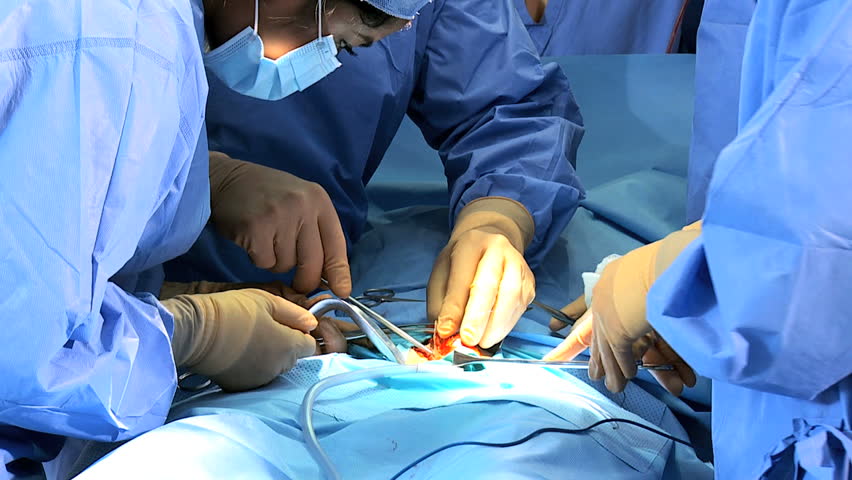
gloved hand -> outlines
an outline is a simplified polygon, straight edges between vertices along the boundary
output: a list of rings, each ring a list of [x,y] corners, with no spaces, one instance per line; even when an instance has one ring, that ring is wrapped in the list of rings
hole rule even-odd
[[[256,289],[262,290],[283,298],[307,310],[321,300],[332,298],[331,295],[325,294],[309,298],[305,295],[296,291],[282,282],[278,281],[268,282],[216,282],[200,281],[188,283],[165,281],[162,286],[159,297],[161,301],[180,295],[203,294],[215,293],[233,290]]]
[[[535,279],[523,256],[524,250],[533,238],[534,222],[530,214],[519,202],[501,197],[485,197],[469,203],[460,212],[449,242],[439,255],[434,265],[427,289],[427,310],[429,320],[435,321],[438,334],[445,339],[459,332],[464,345],[489,348],[503,339],[512,329],[535,296]]]
[[[292,368],[298,358],[312,355],[316,349],[316,342],[308,333],[317,327],[317,319],[307,311],[293,303],[261,290],[247,289],[208,294],[182,295],[162,301],[163,306],[174,315],[175,324],[172,347],[176,365],[210,378],[227,391],[241,391],[264,385],[280,374]]]
[[[188,283],[174,282],[163,282],[159,297],[162,301],[179,295],[216,293],[233,290],[259,289],[281,297],[307,310],[320,301],[331,298],[331,295],[323,294],[310,298],[297,292],[282,282],[278,281],[261,283],[243,282],[216,282],[200,281]],[[314,338],[323,340],[323,346],[317,345],[316,355],[332,353],[344,353],[348,351],[348,344],[343,332],[360,330],[358,326],[352,323],[327,317],[317,318],[319,325],[310,333]]]
[[[305,294],[318,287],[321,275],[327,278],[334,294],[345,298],[351,294],[351,279],[345,239],[336,211],[328,195],[321,186],[276,169],[234,159],[217,152],[210,152],[211,220],[219,233],[244,248],[256,266],[278,273],[286,272],[297,266],[292,288]]]
[[[333,353],[347,353],[349,344],[345,337],[346,332],[360,331],[359,327],[351,322],[328,317],[323,317],[318,319],[318,327],[310,333],[317,341],[317,349],[315,353],[317,355]],[[353,342],[369,348],[371,347],[369,340],[362,341],[356,340]],[[323,343],[320,347],[320,339]]]
[[[563,343],[544,357],[548,360],[570,360],[587,347],[591,347],[589,375],[595,380],[605,376],[607,389],[614,392],[622,391],[628,379],[633,378],[637,373],[636,360],[641,359],[647,363],[671,363],[677,368],[673,371],[651,371],[659,382],[673,394],[680,394],[684,385],[694,386],[696,380],[694,372],[652,329],[646,318],[646,297],[653,283],[671,264],[684,248],[700,234],[700,222],[672,234],[660,241],[641,247],[610,263],[604,270],[593,292],[591,313],[586,311]],[[563,309],[570,309],[575,315],[580,309],[582,297]],[[551,327],[560,327],[560,323],[551,321]]]

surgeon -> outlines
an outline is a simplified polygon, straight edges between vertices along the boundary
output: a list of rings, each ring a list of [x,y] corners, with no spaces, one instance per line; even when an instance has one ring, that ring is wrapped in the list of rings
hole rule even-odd
[[[607,265],[594,291],[589,314],[548,358],[567,360],[591,345],[590,376],[606,379],[607,388],[618,392],[636,373],[636,360],[675,364],[676,370],[658,378],[674,394],[695,380],[690,368],[713,379],[713,438],[717,479],[848,479],[852,474],[852,341],[852,306],[848,286],[852,284],[852,226],[844,212],[852,200],[848,184],[851,141],[846,128],[852,115],[852,48],[852,3],[848,0],[786,0],[757,3],[747,34],[743,58],[737,134],[715,161],[702,219],[658,242],[635,250]]]
[[[512,0],[539,53],[545,56],[624,54],[659,54],[677,52],[680,38],[681,25],[688,3],[695,0],[636,0],[621,2],[604,2],[597,0]]]
[[[237,390],[262,385],[316,348],[308,333],[318,322],[307,311],[308,299],[291,293],[290,301],[259,289],[181,296],[160,303],[155,296],[163,277],[159,264],[189,249],[209,215],[208,152],[204,124],[206,94],[205,63],[234,88],[283,96],[311,85],[340,65],[336,59],[337,45],[361,45],[361,34],[378,39],[404,26],[425,1],[315,3],[295,0],[274,2],[161,0],[113,2],[34,0],[5,2],[0,7],[0,153],[4,159],[0,185],[0,394],[0,479],[40,473],[43,463],[57,456],[67,436],[117,442],[163,424],[175,389],[176,366],[212,376],[226,389]],[[60,470],[47,466],[50,477],[61,476]],[[370,27],[361,18],[383,19]],[[320,11],[324,27],[318,27],[315,14]],[[206,27],[209,50],[202,49]],[[264,51],[260,33],[272,48]]]
[[[409,30],[340,58],[344,67],[309,90],[276,102],[264,102],[238,92],[212,77],[208,116],[211,150],[225,153],[244,175],[215,196],[211,222],[189,254],[170,264],[167,275],[174,281],[260,282],[291,279],[281,274],[296,265],[293,287],[304,293],[318,286],[322,270],[336,271],[342,263],[332,229],[338,220],[349,244],[357,240],[366,228],[367,200],[365,189],[406,114],[419,126],[427,142],[439,152],[449,183],[451,236],[433,268],[428,286],[428,315],[445,338],[459,333],[466,344],[492,346],[509,332],[534,296],[535,283],[530,269],[549,249],[570,218],[584,192],[572,168],[582,132],[581,118],[565,77],[556,65],[543,65],[509,0],[435,0],[422,9]],[[314,250],[318,245],[324,249],[318,262]],[[307,117],[302,112],[322,112]]]

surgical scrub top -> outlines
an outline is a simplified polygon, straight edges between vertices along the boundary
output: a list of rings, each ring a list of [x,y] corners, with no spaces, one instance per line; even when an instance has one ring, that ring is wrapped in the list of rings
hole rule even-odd
[[[55,456],[67,435],[109,442],[132,437],[164,423],[177,382],[170,343],[174,320],[150,292],[158,291],[163,272],[155,267],[189,249],[209,215],[207,148],[203,130],[204,106],[207,89],[193,9],[187,0],[127,0],[121,1],[15,0],[0,2],[0,150],[3,159],[0,180],[0,436],[0,479],[25,472],[25,459],[40,463]]]
[[[803,479],[838,480],[852,478],[852,295],[852,223],[849,218],[852,139],[849,128],[852,111],[852,0],[787,0],[757,3],[746,40],[742,71],[737,137],[718,156],[709,185],[702,232],[652,287],[647,304],[650,323],[697,372],[713,379],[713,438],[717,479]]]
[[[590,55],[601,54],[656,54],[667,53],[671,42],[676,50],[679,33],[678,17],[686,1],[682,0],[548,0],[542,19],[537,22],[532,19],[526,6],[525,0],[512,0],[538,51],[543,56]]]
[[[260,101],[232,92],[211,75],[207,119],[210,147],[236,158],[276,168],[322,185],[334,203],[349,243],[357,240],[365,229],[368,203],[365,186],[375,172],[406,113],[418,125],[429,144],[439,152],[449,184],[450,222],[467,203],[482,196],[505,196],[521,201],[535,218],[536,235],[526,254],[533,265],[550,248],[573,214],[584,192],[572,167],[583,131],[580,114],[563,73],[555,63],[543,66],[510,0],[437,0],[427,4],[414,21],[413,28],[393,34],[369,48],[356,48],[357,58],[341,53],[342,67],[308,89],[276,102]],[[222,237],[209,225],[189,254],[167,266],[167,275],[173,280],[266,281],[282,278],[255,267],[241,248]]]

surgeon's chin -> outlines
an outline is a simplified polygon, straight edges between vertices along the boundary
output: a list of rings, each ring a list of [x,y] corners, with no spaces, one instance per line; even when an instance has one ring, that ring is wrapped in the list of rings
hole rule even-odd
[[[313,37],[303,38],[288,38],[264,40],[263,48],[264,52],[264,57],[273,60],[277,59],[292,51],[297,49],[307,44],[316,39],[314,35]]]

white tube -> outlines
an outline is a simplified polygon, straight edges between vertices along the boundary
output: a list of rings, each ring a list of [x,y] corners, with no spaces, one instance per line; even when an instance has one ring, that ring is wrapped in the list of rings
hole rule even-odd
[[[427,362],[413,365],[393,365],[352,371],[332,376],[321,380],[312,386],[306,393],[301,404],[299,421],[301,425],[304,442],[308,450],[319,466],[324,477],[329,480],[342,480],[331,460],[320,444],[313,427],[313,407],[319,395],[328,389],[341,385],[358,381],[385,377],[389,377],[421,373],[442,374],[457,374],[461,372],[458,368],[448,363]],[[598,414],[604,419],[613,418],[610,414],[596,403],[594,397],[578,392],[568,394],[589,410]]]
[[[307,448],[328,480],[340,480],[341,476],[335,468],[331,460],[321,446],[313,427],[313,406],[318,396],[327,389],[337,386],[362,380],[368,380],[383,377],[388,377],[420,373],[459,373],[458,369],[449,364],[422,363],[415,365],[394,365],[353,371],[332,376],[319,381],[310,388],[304,396],[300,411],[300,422],[305,443]]]

